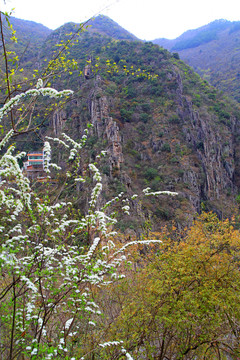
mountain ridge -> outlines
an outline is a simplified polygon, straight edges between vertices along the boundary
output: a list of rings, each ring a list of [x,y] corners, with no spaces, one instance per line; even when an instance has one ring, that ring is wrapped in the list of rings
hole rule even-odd
[[[240,73],[240,21],[236,21],[232,22],[227,20],[221,19],[222,20],[217,20],[197,29],[187,31],[177,38],[172,40],[162,39],[156,39],[152,42],[162,46],[163,46],[172,52],[178,52],[181,59],[194,68],[201,76],[219,89],[222,90],[240,102],[240,90],[238,85]]]

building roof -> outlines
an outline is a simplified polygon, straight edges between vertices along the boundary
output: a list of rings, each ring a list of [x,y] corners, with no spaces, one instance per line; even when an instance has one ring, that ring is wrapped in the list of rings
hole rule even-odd
[[[33,152],[32,153],[28,153],[27,156],[43,156],[43,153]]]

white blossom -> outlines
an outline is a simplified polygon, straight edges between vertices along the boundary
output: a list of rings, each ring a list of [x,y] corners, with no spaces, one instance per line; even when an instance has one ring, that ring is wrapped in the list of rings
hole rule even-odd
[[[31,355],[36,355],[38,353],[38,349],[36,348],[34,348],[31,353]]]
[[[37,82],[36,87],[38,89],[43,87],[43,81],[40,77]]]
[[[24,98],[28,96],[32,97],[36,97],[40,95],[44,96],[48,96],[51,98],[60,98],[64,96],[68,96],[73,94],[73,91],[69,90],[64,90],[59,92],[56,90],[52,88],[41,88],[37,89],[32,89],[28,90],[25,92],[17,95],[9,100],[0,110],[0,122],[2,118],[2,117],[12,110],[14,106],[18,105],[20,101]]]
[[[65,328],[67,331],[70,327],[73,321],[73,318],[72,318],[68,320],[67,320],[65,324]]]
[[[43,164],[45,172],[48,173],[50,173],[49,166],[51,158],[51,150],[50,143],[46,141],[44,144],[43,150],[44,158],[44,164]]]

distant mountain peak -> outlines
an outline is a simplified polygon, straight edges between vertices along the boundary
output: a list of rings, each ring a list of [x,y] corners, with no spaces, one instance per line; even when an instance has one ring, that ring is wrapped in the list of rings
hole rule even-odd
[[[131,40],[129,41],[140,40],[136,36],[132,34],[123,28],[116,22],[107,16],[103,15],[99,15],[94,18],[86,22],[84,26],[88,33],[99,33],[100,35],[110,37],[116,40]],[[75,30],[80,24],[72,22],[67,22],[53,31],[51,36],[56,36],[56,34],[61,34],[65,32],[67,33]]]
[[[221,31],[229,27],[231,27],[240,22],[232,22],[226,19],[217,19],[209,23],[198,28],[192,29],[190,29],[186,31],[176,38],[175,39],[159,38],[152,40],[153,43],[156,43],[161,45],[159,41],[169,42],[169,44],[178,42],[178,41],[195,36],[198,33],[204,31],[211,30],[209,29],[214,30]],[[170,49],[169,47],[166,48]]]
[[[231,21],[224,19],[218,19],[196,29],[186,31],[175,40],[159,39],[153,40],[153,43],[160,45],[173,52],[178,52],[181,59],[190,65],[205,79],[213,85],[226,92],[240,102],[240,91],[239,87],[240,69],[240,54],[239,50],[240,44],[240,21]]]
[[[13,29],[17,31],[18,33],[19,29],[21,31],[24,27],[24,31],[30,31],[34,32],[34,36],[37,34],[41,36],[45,37],[53,31],[41,23],[38,23],[30,20],[26,20],[13,17],[11,17],[11,21],[10,21],[13,27]]]
[[[92,20],[91,20],[87,23],[88,27],[90,24],[90,31],[93,31],[101,33],[103,35],[109,36],[115,39],[120,40],[138,40],[138,38],[134,35],[129,32],[122,27],[116,22],[107,16],[101,14],[97,16]]]

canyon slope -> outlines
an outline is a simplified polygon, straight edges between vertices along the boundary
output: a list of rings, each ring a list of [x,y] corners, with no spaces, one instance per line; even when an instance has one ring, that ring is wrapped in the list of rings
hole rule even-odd
[[[119,39],[118,30],[114,29],[115,37],[105,31],[99,30],[102,20],[106,24],[106,17],[99,17],[98,29],[83,32],[79,37],[77,42],[68,50],[67,59],[75,59],[76,67],[52,79],[50,83],[58,89],[69,88],[74,89],[74,97],[62,108],[57,108],[45,118],[45,124],[38,135],[43,141],[45,134],[57,136],[63,131],[78,141],[89,121],[93,126],[87,143],[88,159],[94,162],[99,151],[106,150],[108,155],[101,169],[104,176],[103,196],[107,198],[122,191],[127,192],[130,196],[149,186],[153,190],[173,191],[179,193],[175,198],[163,196],[157,200],[148,198],[142,202],[142,206],[135,209],[136,217],[132,216],[131,221],[124,219],[119,224],[122,230],[138,228],[137,215],[143,218],[145,222],[150,219],[156,229],[166,222],[173,221],[181,228],[192,221],[194,214],[199,213],[203,210],[214,211],[221,217],[231,217],[238,208],[237,197],[240,190],[240,108],[238,103],[228,98],[196,73],[173,53],[150,42],[145,43],[134,39],[125,33]],[[69,23],[48,34],[36,50],[36,60],[31,65],[28,58],[28,70],[37,66],[39,73],[43,72],[45,62],[54,57],[55,45],[65,41],[66,35],[74,31],[76,24]],[[36,149],[40,146],[33,134],[27,134],[25,150]],[[63,162],[60,151],[56,148],[55,154]],[[87,77],[85,72],[87,65],[89,72]],[[19,141],[19,148],[24,146]],[[82,192],[87,189],[82,185]],[[132,39],[123,40],[128,36]]]

